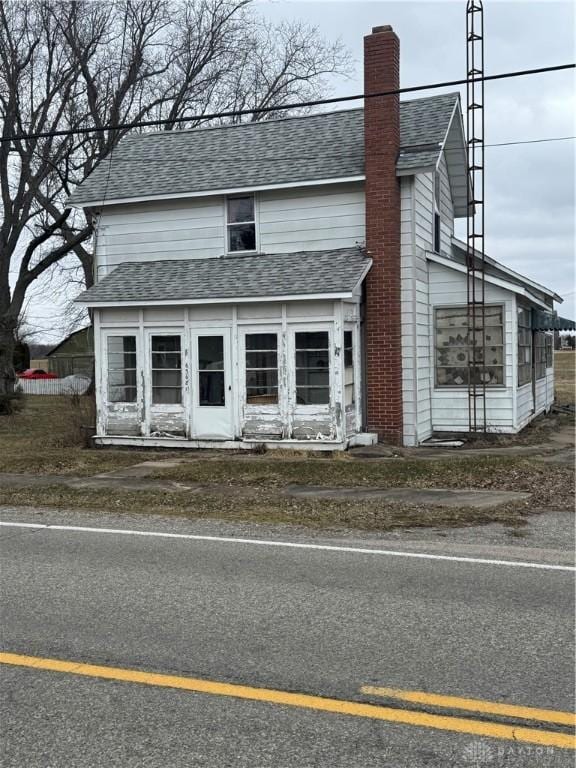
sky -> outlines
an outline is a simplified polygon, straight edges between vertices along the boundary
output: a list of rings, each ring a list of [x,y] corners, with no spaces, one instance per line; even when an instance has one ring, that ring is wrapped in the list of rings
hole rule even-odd
[[[561,316],[576,318],[575,255],[575,140],[486,148],[486,253],[524,275],[558,292],[566,301],[557,307]],[[271,21],[299,19],[317,27],[322,35],[330,41],[340,38],[352,54],[355,66],[350,78],[331,78],[326,84],[327,95],[338,97],[363,92],[362,52],[363,38],[375,26],[391,24],[401,40],[401,87],[465,77],[465,0],[401,2],[350,0],[258,0],[258,11]],[[550,0],[485,0],[485,72],[489,74],[567,63],[575,61],[575,3]],[[486,140],[487,144],[557,137],[576,136],[576,83],[573,70],[485,83]],[[62,336],[64,304],[62,292],[40,285],[27,311],[30,325],[52,327],[43,337],[54,342]]]

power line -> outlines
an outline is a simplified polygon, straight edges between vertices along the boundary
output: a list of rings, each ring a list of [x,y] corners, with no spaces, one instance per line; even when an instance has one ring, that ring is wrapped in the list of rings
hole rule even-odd
[[[226,111],[221,112],[186,116],[167,119],[150,120],[104,126],[61,130],[26,134],[22,133],[0,138],[0,142],[74,135],[82,135],[90,133],[185,123],[258,114],[266,114],[274,112],[373,98],[377,98],[459,85],[463,85],[469,82],[490,81],[567,70],[576,68],[576,63],[559,65],[500,73],[470,80],[465,78],[397,89],[371,94],[357,94],[349,96],[337,97],[285,104],[276,106]]]

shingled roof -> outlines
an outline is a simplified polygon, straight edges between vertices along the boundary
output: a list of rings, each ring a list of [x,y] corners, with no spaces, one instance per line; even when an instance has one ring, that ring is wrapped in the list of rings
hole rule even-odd
[[[123,138],[110,157],[101,163],[70,197],[68,204],[78,206],[100,206],[105,201],[137,199],[263,187],[274,185],[364,176],[364,112],[362,108],[252,123],[179,131],[131,134]],[[398,174],[435,165],[459,94],[449,93],[400,103],[401,150],[397,165]]]
[[[199,259],[128,263],[119,266],[97,284],[79,296],[75,301],[88,306],[134,304],[197,302],[257,298],[279,298],[289,296],[335,295],[350,294],[365,276],[372,262],[359,247],[325,251],[270,254]]]

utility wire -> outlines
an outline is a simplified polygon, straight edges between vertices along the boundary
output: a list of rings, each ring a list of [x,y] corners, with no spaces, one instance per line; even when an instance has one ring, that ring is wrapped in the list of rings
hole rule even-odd
[[[237,110],[232,110],[214,113],[186,116],[173,118],[141,121],[130,123],[53,131],[26,134],[22,133],[0,138],[0,142],[85,134],[106,131],[177,124],[203,120],[203,121],[221,118],[240,117],[245,115],[264,114],[280,111],[374,98],[404,94],[465,84],[471,82],[490,81],[572,69],[576,68],[576,63],[566,64],[501,73],[471,79],[467,78],[402,88],[371,94],[361,94],[285,104],[276,106]]]

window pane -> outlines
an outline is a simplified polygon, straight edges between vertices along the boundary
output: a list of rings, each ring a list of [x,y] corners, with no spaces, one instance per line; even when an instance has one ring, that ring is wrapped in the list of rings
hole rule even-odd
[[[297,395],[296,399],[298,404],[312,404],[310,405],[319,404],[329,404],[329,388],[297,387]]]
[[[229,246],[228,247],[230,252],[247,251],[252,251],[256,250],[256,245],[255,224],[236,224],[228,227]]]
[[[254,352],[246,351],[246,368],[277,368],[277,351],[272,351]]]
[[[198,337],[198,368],[201,370],[216,370],[223,371],[224,367],[224,340],[222,335],[216,336],[202,336]]]
[[[180,353],[168,353],[152,352],[152,369],[181,369],[181,358]]]
[[[320,350],[328,350],[328,331],[320,331],[318,332],[297,332],[295,335],[296,349],[299,350],[307,349]]]
[[[351,331],[344,331],[344,363],[345,367],[353,367],[353,350],[352,346],[353,344],[352,340],[353,336]]]
[[[467,306],[455,308],[436,308],[436,330],[435,334],[436,350],[436,386],[465,386],[469,385],[470,370],[473,365],[475,369],[474,373],[477,384],[484,383],[491,386],[503,385],[504,381],[503,314],[502,307],[486,307],[484,314],[484,328],[482,332],[482,319],[478,317],[476,334],[468,334],[468,321]]]
[[[261,405],[274,405],[278,403],[278,392],[277,388],[268,387],[264,388],[247,388],[246,397],[246,403],[254,405],[258,404]]]
[[[179,334],[174,336],[152,336],[151,347],[152,345],[152,352],[180,352],[180,338]]]
[[[277,350],[277,334],[273,333],[268,333],[266,334],[247,334],[245,338],[246,350]]]
[[[324,351],[314,351],[304,350],[296,352],[296,368],[303,368],[311,367],[316,368],[328,368],[329,364],[329,355],[328,350]]]
[[[247,196],[243,197],[228,198],[228,223],[253,222],[254,220],[254,200],[253,196]]]
[[[181,387],[181,370],[154,370],[152,373],[152,381],[153,387]]]
[[[224,372],[222,371],[204,370],[199,373],[199,402],[200,406],[225,406],[225,391]]]
[[[296,369],[296,384],[306,386],[329,386],[329,370],[327,369],[320,370],[316,369]]]
[[[246,402],[250,404],[258,404],[265,405],[278,403],[278,372],[277,334],[246,334]]]
[[[277,370],[247,370],[246,375],[246,386],[250,388],[265,388],[267,387],[272,388],[276,388],[278,384],[278,374]]]
[[[153,400],[154,404],[180,404],[182,401],[182,392],[181,387],[176,388],[172,387],[162,387],[160,388],[154,388],[153,393]]]
[[[136,385],[136,339],[134,335],[128,336],[109,336],[107,340],[108,362],[108,402],[135,402],[137,394]]]

